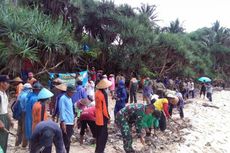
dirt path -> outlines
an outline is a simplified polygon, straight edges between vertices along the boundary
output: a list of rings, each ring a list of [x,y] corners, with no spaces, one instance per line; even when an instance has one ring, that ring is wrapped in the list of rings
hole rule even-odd
[[[185,121],[181,121],[178,114],[177,110],[174,110],[173,118],[179,125],[171,122],[167,129],[164,133],[157,131],[158,138],[151,138],[154,145],[150,146],[143,146],[138,139],[134,139],[134,148],[144,153],[155,153],[153,152],[162,153],[228,153],[230,144],[230,102],[230,91],[216,91],[213,96],[213,103],[211,103],[206,100],[199,98],[193,99],[191,103],[186,104],[184,109],[185,117]],[[110,130],[109,139],[106,148],[105,153],[123,153],[123,145],[122,140],[120,136],[120,132],[113,128],[113,124],[110,124]],[[95,145],[88,145],[86,140],[85,145],[80,146],[78,142],[74,142],[78,139],[73,137],[73,142],[71,148],[71,153],[93,153],[95,149]],[[26,153],[29,151],[27,149],[23,149],[20,147],[15,148],[14,146],[15,138],[10,136],[9,140],[9,144],[8,153]],[[112,117],[113,115],[114,101],[110,100],[109,110]],[[202,106],[205,103],[219,107],[220,108],[206,107]],[[138,98],[141,102],[141,96],[139,93]],[[11,131],[16,132],[16,125],[15,128]]]

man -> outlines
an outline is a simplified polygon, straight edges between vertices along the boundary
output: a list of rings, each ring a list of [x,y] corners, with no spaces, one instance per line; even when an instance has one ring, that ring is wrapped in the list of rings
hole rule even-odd
[[[167,95],[169,102],[169,112],[170,116],[172,116],[172,112],[174,107],[176,106],[179,112],[181,120],[182,119],[184,118],[183,106],[184,108],[184,101],[183,97],[181,93],[177,91],[176,94],[176,95],[169,94]]]
[[[142,133],[141,135],[141,131],[143,127],[143,121],[142,121],[145,115],[148,115],[154,112],[154,106],[151,104],[147,105],[139,104],[130,104],[119,111],[116,116],[116,121],[119,128],[120,128],[123,139],[123,143],[124,149],[126,153],[135,153],[135,151],[132,147],[132,135],[130,131],[132,131],[132,125],[135,124],[137,134],[141,141],[143,145],[144,143],[144,139]]]
[[[29,72],[28,75],[27,83],[30,83],[32,85],[38,80],[34,78],[34,74],[31,72]]]
[[[104,150],[107,142],[108,136],[108,129],[107,124],[109,123],[110,117],[108,110],[108,95],[106,91],[112,84],[107,78],[103,78],[96,86],[97,90],[95,94],[96,110],[96,128],[97,132],[96,139],[96,146],[95,153],[104,153]]]
[[[79,80],[77,82],[76,93],[75,91],[72,97],[73,104],[76,105],[76,103],[80,102],[81,99],[86,99],[87,98],[87,94],[85,89],[84,88],[82,84],[82,82],[83,81]]]
[[[89,126],[93,136],[93,138],[96,138],[96,126],[95,122],[96,118],[95,110],[95,106],[91,106],[93,107],[89,107],[83,110],[78,120],[78,125],[80,129],[81,127],[80,136],[80,145],[84,144],[83,143],[85,131],[87,129],[87,125]]]
[[[60,113],[59,117],[61,122],[60,124],[62,132],[64,144],[65,146],[66,152],[69,153],[70,148],[70,144],[71,142],[70,140],[72,135],[73,135],[74,117],[74,109],[73,102],[71,98],[76,91],[74,86],[68,83],[66,93],[62,96],[61,97],[59,101],[59,113]]]
[[[96,82],[97,76],[95,69],[95,66],[94,68],[93,66],[91,71],[89,71],[90,77],[92,81]]]
[[[8,76],[6,75],[0,75],[0,137],[0,145],[4,152],[5,153],[6,153],[7,147],[8,138],[8,134],[4,129],[5,127],[8,131],[11,125],[11,127],[13,127],[13,123],[11,118],[8,113],[8,102],[9,104],[8,98],[6,92],[6,91],[9,87],[9,81],[10,81]]]
[[[57,91],[55,96],[54,94],[55,98],[55,106],[54,111],[52,115],[53,120],[55,120],[56,115],[57,117],[57,121],[55,122],[58,122],[59,118],[59,106],[60,108],[59,104],[60,106],[59,102],[61,97],[65,94],[67,89],[67,85],[65,84],[61,84],[54,87],[59,91]]]
[[[32,125],[33,121],[32,116],[32,110],[33,106],[38,100],[38,98],[37,98],[40,91],[43,87],[39,82],[35,82],[37,83],[33,84],[33,92],[30,92],[27,97],[28,97],[27,100],[26,104],[25,125],[26,139],[29,140],[30,140],[32,133]]]
[[[43,121],[37,124],[36,128],[35,128],[31,138],[31,144],[30,153],[51,153],[52,151],[52,143],[54,143],[56,149],[56,153],[66,153],[64,146],[61,130],[57,124],[50,120],[46,121]]]
[[[23,80],[19,77],[17,77],[12,80],[13,83],[16,87],[15,93],[16,99],[18,97],[23,88]]]
[[[87,96],[90,97],[90,98],[93,102],[95,99],[95,84],[93,80],[91,80],[90,76],[88,79],[88,82],[87,82],[85,87],[86,89]]]
[[[26,104],[28,99],[27,95],[31,92],[32,88],[31,84],[27,83],[23,85],[25,86],[24,87],[22,91],[17,100],[20,105],[21,109],[21,112],[20,117],[18,121],[17,137],[16,139],[15,146],[19,146],[22,142],[22,147],[26,147],[27,145],[27,140],[25,134],[26,136],[25,131],[25,122],[26,108]]]
[[[137,97],[136,96],[138,88],[138,81],[135,74],[132,74],[132,78],[131,78],[129,86],[130,98],[130,103],[133,103],[133,100],[136,104],[137,102]]]
[[[53,93],[48,90],[49,89],[43,88],[39,93],[37,99],[39,100],[33,105],[32,114],[33,121],[32,126],[32,130],[33,132],[35,128],[38,123],[40,122],[48,119],[46,109],[46,103],[49,99],[50,98],[53,96]]]
[[[116,92],[116,98],[115,96],[116,102],[114,110],[114,116],[116,119],[116,116],[117,112],[118,112],[123,108],[125,107],[127,96],[127,94],[124,81],[122,80],[120,80],[118,84],[118,86]]]
[[[212,99],[213,87],[210,82],[209,84],[208,82],[207,87],[207,98],[208,98],[211,103],[212,101]]]
[[[192,98],[194,98],[194,81],[193,83],[192,79],[190,79],[190,86],[189,91],[189,95],[192,94]]]

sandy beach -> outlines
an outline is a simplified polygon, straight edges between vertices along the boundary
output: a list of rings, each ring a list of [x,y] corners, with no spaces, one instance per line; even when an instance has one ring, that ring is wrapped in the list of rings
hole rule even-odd
[[[230,106],[229,99],[230,91],[215,91],[213,95],[213,102],[210,102],[206,99],[201,98],[189,99],[185,105],[184,111],[185,115],[184,121],[180,120],[178,112],[175,108],[173,114],[173,119],[175,122],[170,121],[169,125],[167,130],[163,133],[159,131],[156,132],[157,137],[152,137],[151,142],[152,145],[143,146],[138,139],[134,139],[134,143],[133,144],[134,148],[140,152],[147,153],[213,153],[228,153],[230,144]],[[120,136],[120,133],[111,123],[109,133],[109,139],[106,148],[105,153],[123,153],[123,145],[122,140]],[[76,139],[77,136],[72,139],[73,141],[70,152],[73,153],[79,152],[80,153],[93,153],[96,145],[90,145],[86,142],[84,142],[84,145],[80,146]],[[28,153],[28,148],[24,149],[20,147],[14,147],[15,139],[14,137],[10,136],[8,144],[8,153]],[[112,117],[113,115],[113,110],[115,102],[110,99],[110,111]],[[16,129],[17,125],[15,125],[14,129],[11,129],[12,132],[16,133]],[[138,94],[139,101],[141,101],[141,94]]]

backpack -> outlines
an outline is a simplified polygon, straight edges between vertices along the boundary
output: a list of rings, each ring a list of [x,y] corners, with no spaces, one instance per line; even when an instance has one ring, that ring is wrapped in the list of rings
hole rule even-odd
[[[16,102],[15,100],[11,106],[11,109],[13,114],[13,118],[16,120],[19,120],[21,118],[22,110],[21,105],[20,107],[20,103],[17,99]]]

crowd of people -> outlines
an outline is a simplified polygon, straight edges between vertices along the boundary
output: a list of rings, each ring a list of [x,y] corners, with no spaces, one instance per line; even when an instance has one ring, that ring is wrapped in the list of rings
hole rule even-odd
[[[174,80],[165,77],[161,80],[152,80],[146,76],[144,79],[139,79],[137,75],[133,72],[129,80],[120,73],[115,77],[113,73],[107,77],[102,70],[96,71],[94,67],[89,72],[88,81],[84,86],[80,75],[76,75],[76,85],[68,84],[64,84],[57,74],[49,83],[49,88],[44,87],[38,80],[34,78],[33,73],[29,71],[27,80],[25,83],[19,76],[12,80],[6,75],[0,75],[0,145],[4,152],[6,153],[9,130],[10,126],[13,127],[13,118],[18,121],[17,136],[15,146],[28,147],[31,153],[39,152],[46,153],[51,153],[53,142],[57,153],[69,153],[71,144],[71,138],[77,126],[80,130],[80,144],[84,144],[84,138],[85,132],[89,127],[96,144],[95,153],[104,153],[108,136],[108,124],[112,122],[109,111],[110,99],[115,100],[114,113],[114,126],[120,130],[123,140],[124,149],[126,153],[134,153],[135,151],[132,146],[132,126],[135,126],[137,135],[140,139],[141,143],[145,143],[145,137],[151,137],[152,129],[156,130],[159,129],[163,131],[167,128],[168,120],[172,118],[172,111],[176,107],[182,120],[184,116],[183,108],[184,104],[184,99],[195,97],[195,86],[192,79],[184,80],[180,80],[177,78]],[[6,91],[9,87],[9,82],[15,87],[15,92],[16,100],[11,107],[13,113],[12,117],[9,115],[8,108],[9,100]],[[207,94],[207,98],[212,102],[212,85],[209,83],[203,83],[200,92],[200,96]],[[137,92],[142,88],[143,98],[143,102],[137,100]],[[143,128],[146,132],[145,134],[141,133]]]

